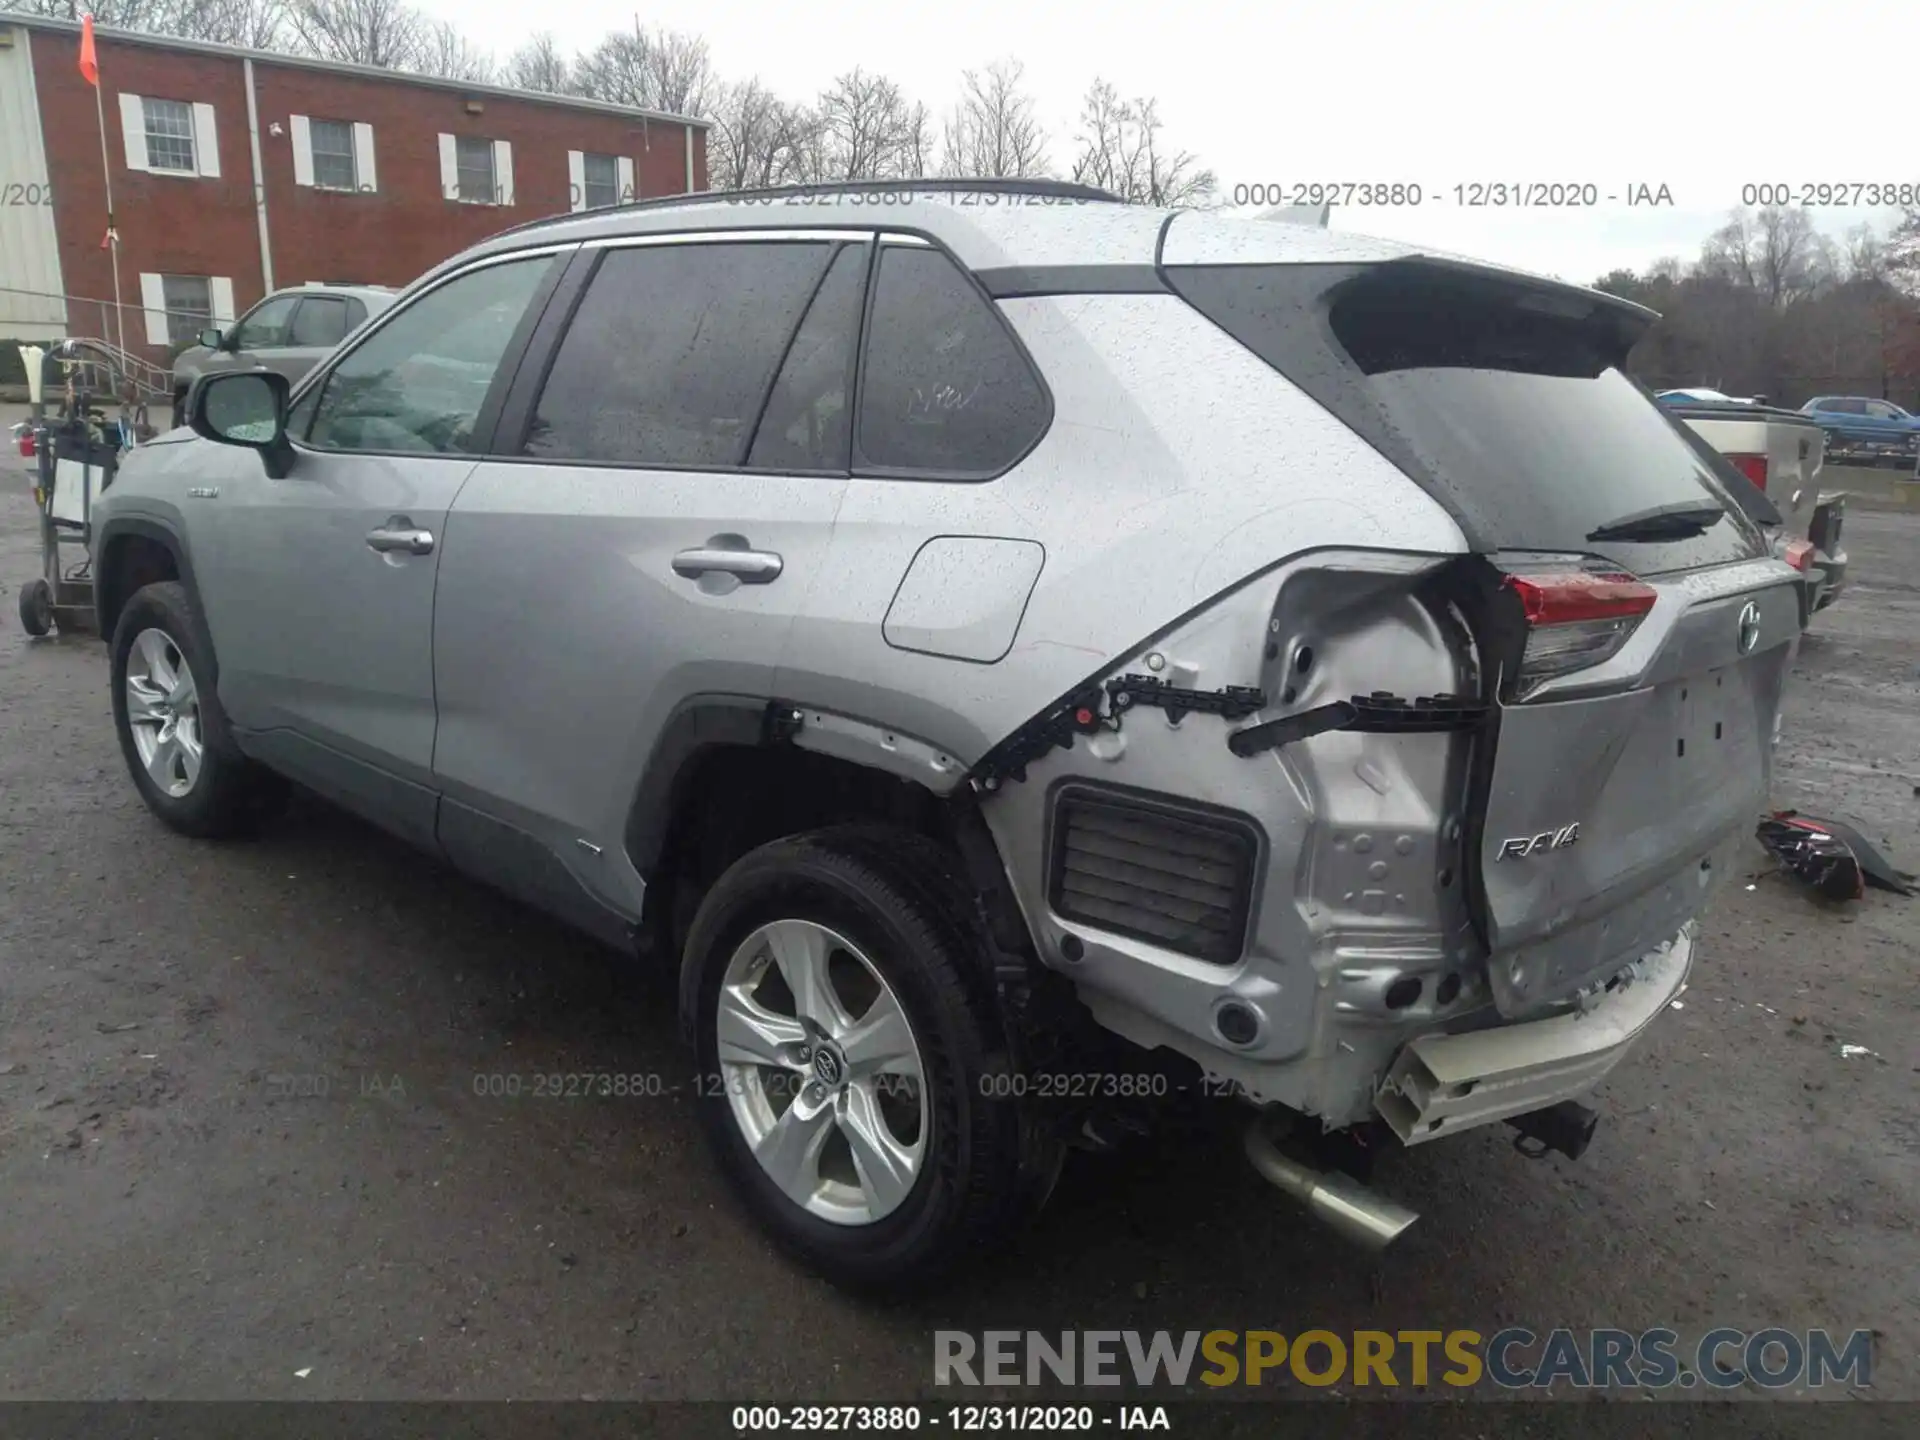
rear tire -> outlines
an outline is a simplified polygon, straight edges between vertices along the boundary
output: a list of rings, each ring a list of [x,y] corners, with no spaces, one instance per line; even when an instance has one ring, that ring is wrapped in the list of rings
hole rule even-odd
[[[776,841],[747,854],[722,875],[701,903],[684,949],[683,1002],[694,1027],[698,1060],[696,1107],[717,1159],[746,1206],[783,1247],[838,1284],[863,1290],[923,1285],[1007,1236],[1044,1195],[1055,1169],[998,1078],[1009,1073],[1006,1046],[981,961],[983,942],[950,878],[952,865],[943,850],[911,832],[861,827],[825,830]],[[873,1043],[884,1015],[891,1046]]]
[[[168,826],[192,837],[215,838],[250,832],[279,808],[288,793],[284,780],[243,757],[235,745],[215,691],[212,649],[187,590],[178,581],[146,585],[125,602],[111,641],[112,706],[116,730],[132,779],[149,809]]]

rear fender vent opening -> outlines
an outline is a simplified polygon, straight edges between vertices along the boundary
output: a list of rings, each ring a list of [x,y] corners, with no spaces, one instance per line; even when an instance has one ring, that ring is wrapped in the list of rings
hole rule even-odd
[[[1241,956],[1264,845],[1261,832],[1251,820],[1232,813],[1126,791],[1075,783],[1059,787],[1054,794],[1049,852],[1048,901],[1058,915],[1220,965],[1233,964]]]

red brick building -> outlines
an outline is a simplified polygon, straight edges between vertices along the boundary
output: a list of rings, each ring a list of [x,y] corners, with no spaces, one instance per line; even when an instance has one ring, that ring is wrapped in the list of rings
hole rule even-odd
[[[705,122],[595,102],[102,28],[95,32],[126,344],[157,359],[204,324],[232,319],[269,291],[314,280],[398,286],[480,238],[527,220],[631,199],[703,190],[707,179]],[[114,250],[104,245],[108,215],[97,95],[78,69],[79,26],[0,11],[0,340],[91,334],[114,338]]]

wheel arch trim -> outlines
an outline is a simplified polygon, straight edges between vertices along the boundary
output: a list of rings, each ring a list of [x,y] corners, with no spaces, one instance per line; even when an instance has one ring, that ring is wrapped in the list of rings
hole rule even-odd
[[[157,543],[171,555],[181,584],[185,587],[203,626],[207,620],[194,572],[190,548],[182,531],[166,520],[146,515],[115,516],[103,522],[94,538],[95,570],[95,610],[100,638],[110,644],[114,627],[131,592],[121,593],[117,574],[108,559],[117,543],[137,536]]]

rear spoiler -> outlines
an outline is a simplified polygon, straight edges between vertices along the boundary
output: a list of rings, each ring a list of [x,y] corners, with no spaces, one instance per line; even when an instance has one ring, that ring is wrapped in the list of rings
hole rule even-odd
[[[1318,205],[1301,205],[1277,207],[1263,212],[1256,217],[1261,220],[1303,224],[1324,229],[1329,227],[1331,202]]]

